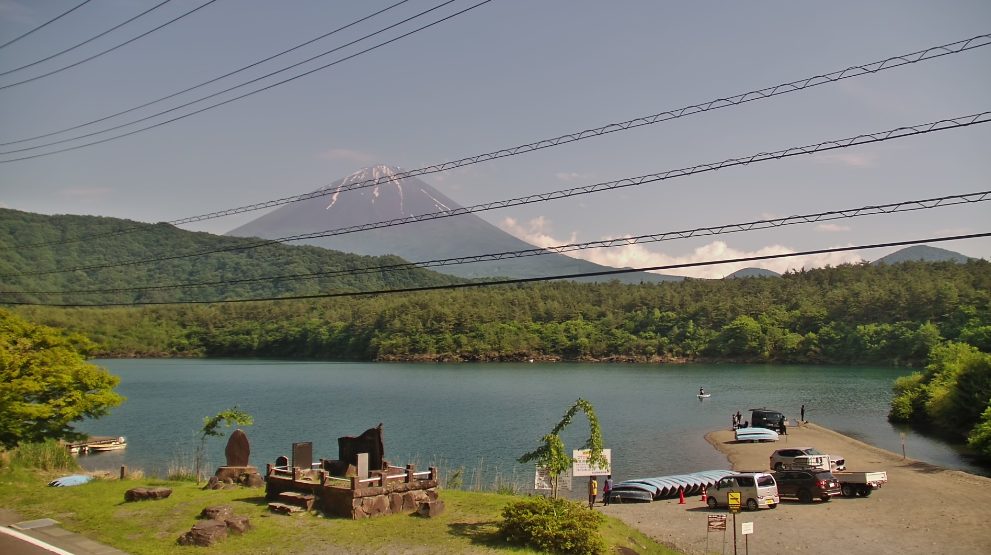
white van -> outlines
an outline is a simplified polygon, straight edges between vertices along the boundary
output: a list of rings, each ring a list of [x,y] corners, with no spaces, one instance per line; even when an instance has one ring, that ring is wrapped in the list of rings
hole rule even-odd
[[[756,510],[760,508],[777,508],[779,501],[779,496],[776,482],[773,476],[767,473],[741,473],[727,476],[719,480],[714,487],[707,489],[707,504],[710,509],[714,509],[719,506],[728,507],[728,496],[730,492],[741,492],[741,505],[749,510]]]

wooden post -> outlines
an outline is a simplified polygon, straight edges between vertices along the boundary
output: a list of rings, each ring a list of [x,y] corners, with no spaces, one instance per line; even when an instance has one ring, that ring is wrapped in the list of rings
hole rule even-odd
[[[414,476],[416,469],[415,465],[411,464],[406,464],[406,474],[405,483],[411,483],[415,480],[415,476]]]
[[[360,478],[356,476],[352,476],[351,478],[350,476],[351,484],[351,491],[356,490],[361,488],[361,485]]]
[[[439,476],[438,468],[436,467],[429,467],[429,479],[434,481],[438,480],[438,474]]]
[[[273,465],[270,463],[266,463],[266,476],[270,476],[272,473],[272,469]]]
[[[120,468],[120,480],[124,480],[126,477],[127,473],[127,469],[126,465],[122,465]]]

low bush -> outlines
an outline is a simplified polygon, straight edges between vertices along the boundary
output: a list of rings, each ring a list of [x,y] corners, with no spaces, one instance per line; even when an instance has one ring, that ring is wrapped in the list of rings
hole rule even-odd
[[[509,504],[502,511],[503,521],[500,525],[499,532],[504,539],[511,543],[523,545],[544,551],[574,554],[597,554],[605,552],[605,545],[599,533],[599,528],[604,520],[602,515],[578,503],[563,499],[552,499],[539,496],[532,496]]]

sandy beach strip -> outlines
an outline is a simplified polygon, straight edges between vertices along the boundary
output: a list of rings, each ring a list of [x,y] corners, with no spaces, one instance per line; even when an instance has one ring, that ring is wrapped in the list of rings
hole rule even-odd
[[[731,469],[739,471],[768,471],[770,452],[783,447],[815,447],[821,451],[845,457],[848,471],[887,471],[889,482],[869,497],[837,498],[827,503],[819,501],[807,504],[785,499],[777,509],[736,514],[739,553],[744,553],[744,540],[738,529],[743,522],[753,522],[753,533],[747,538],[749,552],[763,554],[829,553],[842,555],[919,554],[966,554],[991,553],[991,479],[959,471],[945,469],[878,448],[812,423],[790,428],[778,442],[758,443],[737,443],[731,430],[712,431],[706,435],[706,440],[727,457]],[[708,514],[727,514],[722,508],[711,512],[697,495],[680,505],[678,499],[600,507],[603,512],[621,519],[658,541],[688,554],[715,553],[732,552],[732,525],[724,538],[721,532],[706,533]]]

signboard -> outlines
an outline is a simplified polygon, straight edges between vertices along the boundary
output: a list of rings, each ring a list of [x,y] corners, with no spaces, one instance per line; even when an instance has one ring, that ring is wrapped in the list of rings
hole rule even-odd
[[[543,490],[552,491],[552,483],[551,478],[546,468],[538,465],[535,470],[534,490]],[[560,489],[572,490],[572,479],[571,472],[567,471],[558,476],[558,485]]]
[[[753,534],[753,522],[743,522],[745,523],[741,523],[741,531],[743,535]]]
[[[607,475],[611,474],[611,449],[603,449],[602,454],[606,461],[606,465],[603,467],[589,465],[589,450],[573,450],[573,462],[572,475],[575,477]]]
[[[728,507],[732,513],[740,512],[741,508],[741,493],[737,491],[729,491],[728,494]]]
[[[726,515],[721,514],[717,515],[710,514],[708,517],[708,531],[725,531],[727,526],[727,519]]]

